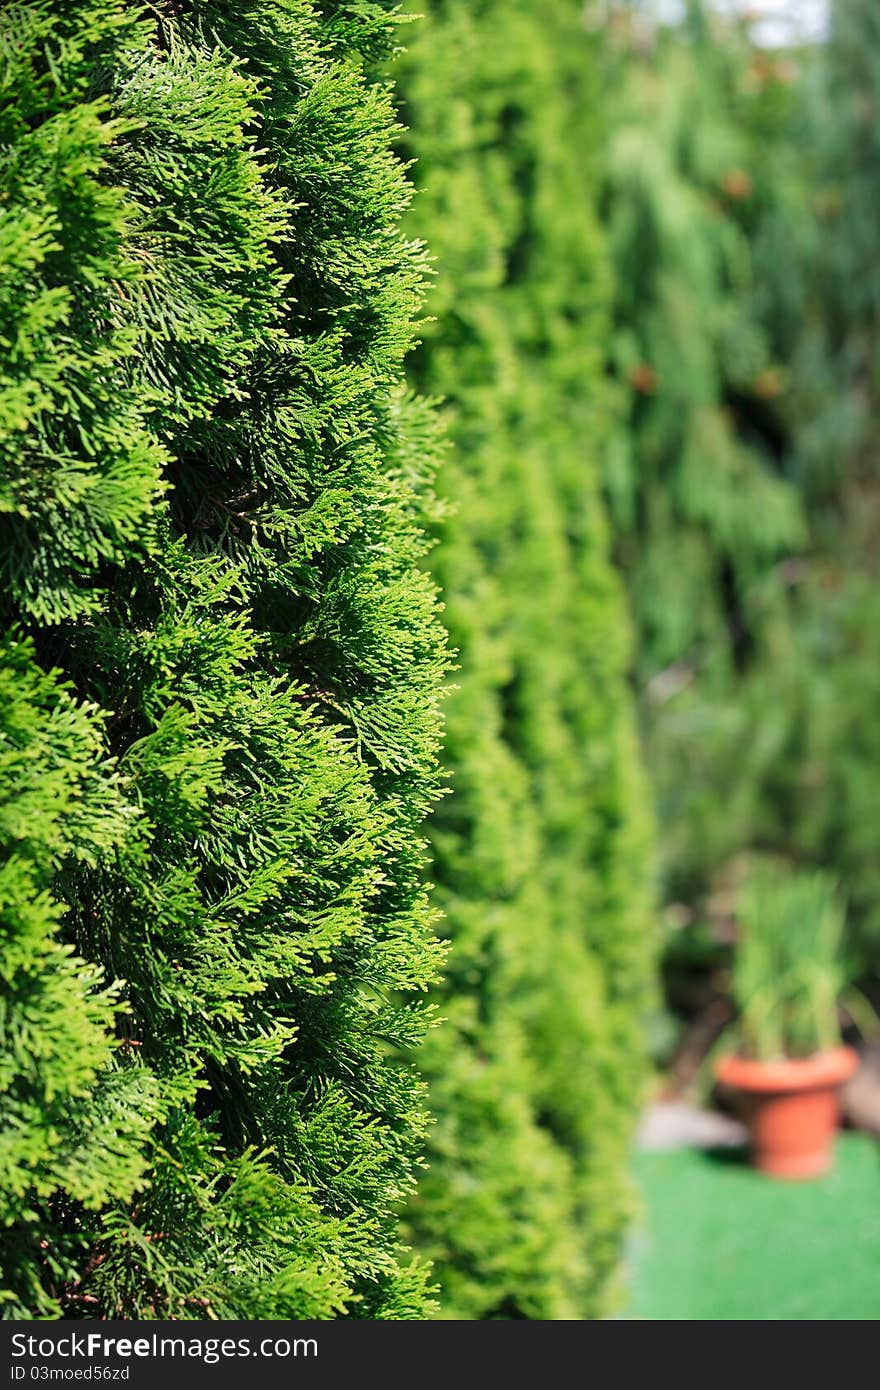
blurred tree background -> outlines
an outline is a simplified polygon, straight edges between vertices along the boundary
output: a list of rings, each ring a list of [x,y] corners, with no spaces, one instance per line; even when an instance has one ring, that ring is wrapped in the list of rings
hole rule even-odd
[[[867,0],[839,0],[831,7],[829,42],[771,48],[754,43],[749,19],[735,20],[693,3],[680,24],[656,25],[639,6],[614,5],[606,18],[610,45],[606,102],[611,127],[603,206],[617,274],[612,368],[626,402],[607,457],[606,478],[618,563],[626,576],[638,633],[637,682],[645,744],[657,805],[668,966],[673,999],[686,1008],[712,997],[709,966],[723,964],[732,935],[732,894],[755,856],[831,869],[849,903],[849,944],[870,986],[880,947],[880,884],[873,828],[880,813],[878,765],[877,412],[878,295],[876,208],[878,184],[878,12]],[[688,972],[696,972],[697,994],[689,997]]]

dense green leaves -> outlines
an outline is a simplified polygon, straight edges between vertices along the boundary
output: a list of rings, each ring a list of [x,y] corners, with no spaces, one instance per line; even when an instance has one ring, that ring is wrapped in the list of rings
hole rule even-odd
[[[637,624],[643,722],[663,831],[661,849],[671,925],[729,936],[732,891],[756,854],[831,870],[849,907],[846,921],[866,966],[876,961],[880,883],[869,830],[879,811],[877,768],[877,405],[875,205],[878,185],[876,7],[858,0],[836,0],[829,43],[811,49],[770,51],[754,47],[746,29],[693,4],[686,25],[656,30],[645,48],[622,23],[608,104],[615,128],[609,151],[605,204],[617,272],[615,353],[617,376],[628,392],[629,416],[613,441],[606,473],[619,561],[627,577]]]
[[[777,738],[772,710],[755,727],[743,702],[743,683],[756,662],[756,647],[786,595],[779,564],[806,540],[803,498],[779,468],[778,441],[787,437],[778,409],[787,374],[756,306],[762,286],[754,255],[754,203],[774,193],[776,168],[759,168],[757,131],[766,136],[767,103],[783,80],[768,57],[766,77],[750,66],[750,50],[736,29],[717,36],[697,9],[684,30],[659,31],[648,54],[625,47],[616,54],[615,85],[605,196],[617,281],[614,346],[615,370],[629,404],[610,445],[607,472],[618,559],[627,575],[639,632],[637,655],[645,727],[664,833],[662,849],[669,892],[688,897],[752,831],[753,796]]]
[[[419,570],[436,448],[430,412],[401,392],[401,365],[421,297],[422,255],[398,230],[408,188],[393,154],[390,98],[362,75],[362,59],[391,47],[389,5],[165,3],[142,10],[118,0],[33,1],[3,8],[2,394],[3,720],[3,935],[4,1005],[3,1290],[8,1314],[206,1317],[422,1316],[424,1278],[399,1249],[394,1226],[423,1126],[421,1092],[404,1052],[422,1035],[426,1013],[405,999],[435,977],[439,955],[424,886],[420,823],[437,791],[437,692],[445,660],[433,586]]]
[[[631,1197],[625,1161],[642,1079],[641,1025],[650,973],[646,804],[630,715],[628,627],[611,560],[599,469],[615,409],[606,378],[611,269],[598,218],[596,43],[575,4],[439,2],[404,28],[391,0],[157,0],[17,0],[0,14],[0,624],[0,952],[4,989],[0,1017],[0,1295],[6,1317],[419,1318],[431,1312],[422,1257],[435,1261],[444,1316],[582,1318],[608,1309]],[[435,872],[428,870],[424,823],[440,793],[438,696],[449,666],[436,589],[441,587],[459,668],[447,703],[451,785],[429,825]],[[437,1009],[447,1017],[420,1051],[435,1120],[419,1194],[412,1183],[428,1126],[413,1055]],[[425,239],[437,261],[424,320]],[[406,37],[391,93],[380,73]],[[415,210],[403,156],[417,158]],[[449,974],[431,1000],[445,946]]]
[[[440,472],[440,493],[450,501],[434,562],[460,664],[447,712],[452,791],[431,823],[438,893],[452,947],[442,1008],[447,1020],[423,1053],[437,1122],[430,1132],[429,1168],[408,1214],[408,1228],[436,1263],[446,1316],[503,1318],[583,1318],[606,1309],[630,1200],[625,1156],[642,1080],[640,1030],[650,960],[644,791],[637,773],[627,689],[628,627],[611,567],[597,467],[610,409],[602,380],[609,290],[607,258],[596,222],[594,41],[582,25],[578,4],[437,2],[413,31],[399,77],[407,152],[416,155],[415,225],[436,253],[437,273],[423,345],[411,360],[417,386],[444,397],[454,446]]]

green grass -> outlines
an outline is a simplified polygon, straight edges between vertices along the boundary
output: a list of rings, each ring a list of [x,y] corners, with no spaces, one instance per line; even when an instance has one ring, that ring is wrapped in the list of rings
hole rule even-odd
[[[660,1320],[872,1320],[880,1317],[880,1150],[871,1138],[846,1134],[838,1139],[836,1167],[827,1177],[808,1183],[781,1183],[762,1176],[743,1163],[690,1150],[639,1153],[636,1163],[645,1211],[631,1250],[631,1294],[624,1318]]]

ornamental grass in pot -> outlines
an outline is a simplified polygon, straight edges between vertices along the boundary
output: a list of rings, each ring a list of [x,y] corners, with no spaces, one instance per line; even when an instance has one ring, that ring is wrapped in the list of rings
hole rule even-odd
[[[832,1164],[834,1136],[839,1122],[839,1088],[857,1067],[857,1053],[842,1044],[838,1013],[840,998],[850,981],[843,944],[844,913],[830,880],[821,873],[787,875],[767,865],[754,874],[743,893],[738,914],[740,927],[733,976],[733,990],[739,1013],[739,1051],[716,1061],[716,1076],[722,1086],[736,1092],[749,1127],[752,1161],[760,1170],[782,1179],[807,1179],[824,1173]]]

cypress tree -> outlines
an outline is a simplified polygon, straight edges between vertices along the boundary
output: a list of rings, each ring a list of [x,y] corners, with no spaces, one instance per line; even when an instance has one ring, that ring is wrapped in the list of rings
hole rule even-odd
[[[600,440],[611,418],[603,378],[609,292],[608,258],[596,223],[597,147],[593,42],[574,3],[542,5],[535,0],[431,0],[425,19],[410,29],[399,82],[418,188],[413,226],[429,239],[438,271],[423,341],[410,363],[417,388],[443,397],[453,445],[442,467],[439,490],[446,505],[434,561],[460,666],[447,709],[452,790],[432,822],[433,867],[452,951],[441,1009],[448,1022],[430,1038],[424,1055],[436,1123],[430,1133],[429,1169],[409,1210],[407,1230],[435,1262],[445,1316],[473,1318],[584,1318],[607,1309],[630,1203],[626,1155],[642,1080],[640,1017],[645,1005],[650,954],[645,813],[625,677],[629,656],[627,621],[610,561],[599,474]]]
[[[399,229],[408,198],[387,90],[364,73],[392,49],[392,4],[249,0],[127,4],[122,0],[20,0],[3,8],[0,456],[2,465],[0,780],[3,1011],[0,1015],[0,1294],[4,1315],[207,1318],[412,1317],[425,1314],[424,1276],[398,1244],[395,1209],[408,1189],[424,1123],[421,1088],[404,1053],[422,1036],[427,1011],[411,997],[435,976],[439,953],[423,880],[422,821],[437,790],[438,692],[445,660],[433,583],[421,571],[437,441],[429,409],[402,390],[402,362],[421,300],[423,253]]]

